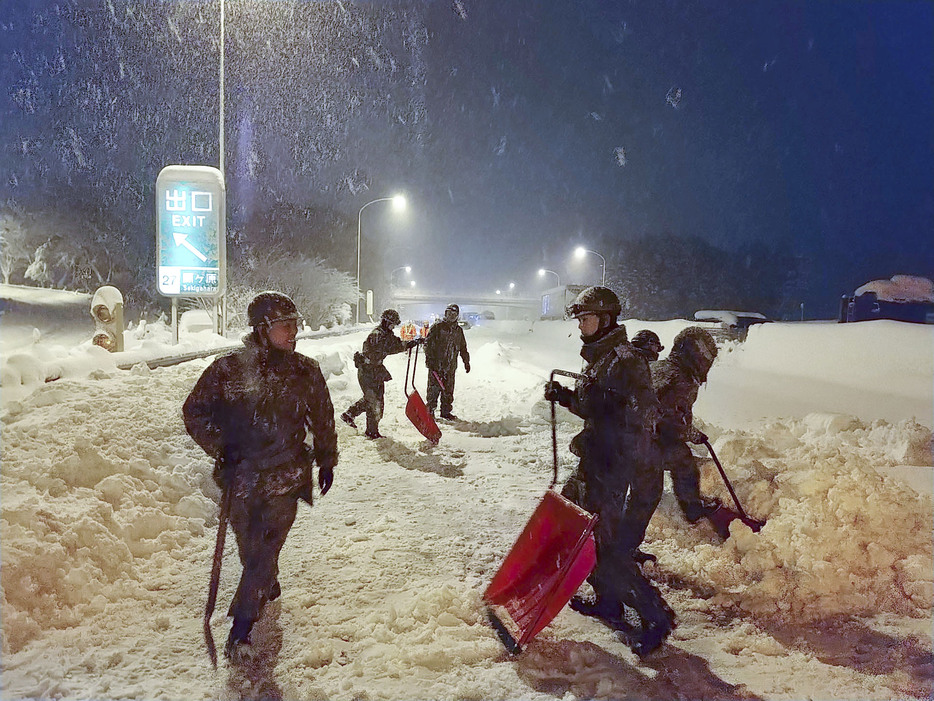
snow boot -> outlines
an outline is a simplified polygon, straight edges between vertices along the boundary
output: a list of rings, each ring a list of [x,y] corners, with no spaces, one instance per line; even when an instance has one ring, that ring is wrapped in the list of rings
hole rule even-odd
[[[250,632],[252,628],[253,622],[248,620],[235,618],[224,649],[224,654],[226,658],[235,662],[250,655],[251,649]]]
[[[371,431],[368,430],[364,432],[365,437],[369,439],[378,439],[383,438],[382,434],[375,430]]]
[[[353,428],[357,428],[354,418],[346,411],[340,415],[341,420]]]

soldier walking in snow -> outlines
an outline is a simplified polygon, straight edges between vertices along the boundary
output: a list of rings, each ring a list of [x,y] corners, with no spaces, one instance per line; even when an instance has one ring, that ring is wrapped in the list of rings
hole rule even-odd
[[[658,440],[663,465],[671,474],[674,493],[686,519],[692,523],[713,513],[720,505],[719,500],[702,498],[700,494],[700,475],[698,465],[687,443],[703,444],[708,438],[693,426],[693,405],[696,400],[700,386],[706,381],[708,373],[717,355],[717,346],[709,332],[697,326],[685,328],[675,337],[668,357],[650,364],[653,384],[659,403]]]
[[[452,412],[457,358],[460,354],[466,374],[470,372],[470,361],[463,329],[458,325],[459,309],[458,304],[449,304],[445,310],[443,319],[432,325],[427,336],[425,351],[426,364],[429,371],[427,394],[427,405],[433,416],[440,396],[441,404],[441,417],[447,419],[456,419]]]
[[[296,516],[298,499],[312,503],[313,462],[319,464],[318,483],[323,496],[330,488],[338,455],[333,409],[327,385],[316,361],[294,351],[299,314],[291,298],[277,292],[262,292],[249,304],[248,317],[253,330],[244,340],[244,348],[216,359],[203,373],[183,405],[183,417],[188,434],[215,460],[214,479],[224,492],[224,500],[237,542],[243,572],[228,614],[234,618],[224,654],[235,659],[248,650],[250,632],[266,602],[279,598],[278,556]],[[313,441],[313,450],[304,442],[309,432]],[[219,528],[226,529],[224,505]]]
[[[600,516],[594,531],[598,562],[589,580],[597,597],[591,602],[576,596],[570,604],[576,611],[599,618],[626,634],[634,651],[643,656],[660,646],[674,626],[674,615],[656,588],[644,577],[633,556],[644,535],[628,510],[631,501],[650,504],[649,518],[661,492],[661,474],[653,441],[657,405],[646,362],[627,341],[626,328],[616,322],[621,309],[617,296],[607,287],[586,288],[567,309],[567,315],[578,319],[583,344],[581,355],[585,361],[584,376],[571,391],[554,381],[546,385],[545,398],[560,403],[585,420],[583,430],[572,440],[571,450],[581,461],[561,493],[585,509]],[[641,620],[641,628],[625,622],[624,605],[632,608]]]
[[[356,429],[355,417],[364,412],[366,413],[366,429],[364,435],[369,439],[383,438],[378,429],[384,407],[384,384],[393,378],[383,363],[388,355],[399,353],[420,343],[421,339],[402,340],[393,333],[393,329],[401,323],[399,313],[393,309],[387,309],[382,313],[380,323],[366,338],[361,352],[355,353],[354,360],[357,367],[358,380],[364,396],[341,414],[341,419]]]

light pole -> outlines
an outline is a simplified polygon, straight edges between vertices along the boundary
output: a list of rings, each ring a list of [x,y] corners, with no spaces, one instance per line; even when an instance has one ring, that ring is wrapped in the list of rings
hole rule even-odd
[[[574,253],[576,258],[581,259],[588,253],[594,254],[600,258],[602,262],[602,285],[605,286],[606,282],[606,260],[602,255],[595,251],[580,246],[575,249]]]
[[[405,265],[407,266],[400,266],[392,270],[390,274],[390,284],[393,285],[393,277],[395,273],[403,269],[407,274],[411,273],[411,266]]]
[[[542,268],[538,270],[538,277],[544,277],[546,273],[550,273],[556,275],[556,286],[560,287],[561,283],[560,282],[560,276],[554,271]]]
[[[514,291],[516,286],[514,282],[510,282],[509,284],[509,288],[510,294],[515,294],[515,292]]]
[[[362,292],[360,281],[361,242],[362,224],[362,214],[364,209],[370,205],[379,202],[392,201],[394,209],[398,211],[404,210],[406,205],[406,198],[402,195],[396,195],[392,197],[377,198],[363,205],[358,212],[357,256],[356,273],[356,281],[358,289],[358,295]],[[360,298],[358,297],[356,307],[356,323],[360,324]]]

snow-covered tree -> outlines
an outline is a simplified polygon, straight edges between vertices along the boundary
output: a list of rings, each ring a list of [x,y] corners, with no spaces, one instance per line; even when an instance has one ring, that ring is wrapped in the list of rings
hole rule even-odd
[[[2,274],[4,284],[10,284],[11,275],[20,268],[24,268],[30,262],[32,250],[28,242],[28,232],[22,214],[12,208],[4,208],[0,212],[0,274]]]

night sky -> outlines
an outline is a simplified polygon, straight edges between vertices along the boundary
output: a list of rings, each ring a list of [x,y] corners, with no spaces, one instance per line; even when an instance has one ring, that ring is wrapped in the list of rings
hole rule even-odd
[[[611,272],[622,242],[648,236],[696,236],[728,252],[756,240],[806,261],[807,285],[800,295],[813,316],[834,317],[840,295],[869,280],[901,274],[934,274],[934,90],[934,5],[928,2],[630,2],[424,1],[317,4],[323,21],[309,28],[281,10],[288,2],[229,2],[227,52],[227,175],[231,217],[245,219],[262,199],[333,207],[355,221],[360,205],[404,190],[411,204],[403,218],[376,204],[364,213],[364,245],[385,271],[409,263],[420,286],[453,293],[491,291],[515,281],[521,294],[535,295],[544,285],[534,274],[542,266],[558,272],[564,282],[599,282],[600,260],[572,261],[572,249],[580,244],[604,254]],[[154,102],[153,138],[186,129],[180,104],[202,117],[196,142],[144,160],[116,140],[83,169],[61,160],[69,180],[95,180],[97,168],[134,170],[153,181],[162,159],[216,165],[216,94],[209,88],[181,89]],[[14,90],[23,86],[22,75],[8,68],[2,136],[4,177],[0,196],[23,202],[43,186],[21,135],[30,123]],[[35,17],[48,13],[45,2],[4,2],[1,39],[21,53],[14,63],[29,64],[29,53],[60,42],[65,66],[71,52],[89,51],[86,40],[74,46]],[[210,83],[216,69],[207,36],[216,31],[216,2],[192,2],[198,9],[199,60],[189,60],[191,83]],[[155,37],[138,49],[149,52],[161,34],[193,30],[154,24]],[[366,31],[350,32],[345,15],[366,15]],[[63,130],[59,116],[32,127]],[[151,74],[137,81],[137,90],[154,81]],[[118,12],[134,3],[114,2]]]

